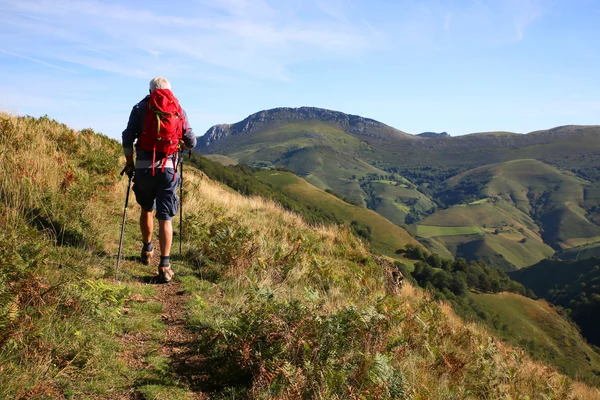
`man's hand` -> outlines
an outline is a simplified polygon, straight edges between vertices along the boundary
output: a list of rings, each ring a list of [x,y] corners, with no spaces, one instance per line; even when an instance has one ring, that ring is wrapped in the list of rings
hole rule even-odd
[[[185,150],[192,150],[192,147],[189,147],[186,145],[184,140],[180,140],[179,143],[180,149]]]
[[[135,170],[135,166],[132,162],[132,164],[126,164],[124,168],[121,172],[121,175],[126,174],[130,179],[133,177]]]

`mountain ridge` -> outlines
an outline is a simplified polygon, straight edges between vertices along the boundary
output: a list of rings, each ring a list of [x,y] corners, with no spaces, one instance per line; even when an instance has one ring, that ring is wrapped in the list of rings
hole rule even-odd
[[[336,124],[345,129],[350,133],[359,134],[363,132],[368,128],[375,128],[396,130],[399,135],[410,135],[373,119],[337,111],[314,107],[305,107],[296,108],[286,107],[280,107],[272,109],[259,111],[236,123],[230,124],[219,124],[209,128],[205,134],[199,138],[199,143],[196,147],[206,147],[217,141],[229,136],[253,132],[261,126],[270,123],[276,123],[284,120],[288,121],[299,120],[312,120],[316,119]]]
[[[507,269],[526,267],[552,254],[554,250],[561,252],[583,246],[589,246],[588,253],[594,254],[594,246],[600,247],[600,126],[565,125],[523,134],[507,132],[481,132],[456,137],[433,132],[411,135],[370,119],[312,107],[299,108],[282,108],[261,111],[236,124],[216,126],[214,133],[195,149],[198,154],[220,154],[241,163],[263,168],[284,167],[292,170],[322,190],[330,189],[350,201],[373,210],[398,225],[410,227],[413,233],[446,255],[450,253],[472,260],[482,259],[496,266]],[[496,173],[477,174],[477,168],[498,163],[498,173],[507,175],[493,180],[495,188],[490,194],[487,184]],[[573,197],[559,195],[561,182],[575,187],[580,195]],[[516,262],[521,254],[534,248],[537,256]],[[444,227],[434,222],[446,214]],[[475,216],[484,213],[487,223],[479,221]],[[458,232],[469,232],[477,235],[458,237]],[[467,245],[482,239],[482,246]]]
[[[299,108],[284,107],[262,110],[252,114],[238,122],[230,124],[217,124],[208,129],[205,134],[199,137],[196,150],[200,151],[227,137],[236,135],[251,134],[266,125],[294,121],[305,121],[316,120],[337,125],[350,134],[361,137],[395,142],[399,140],[402,146],[433,148],[470,149],[474,147],[486,147],[519,148],[547,143],[552,140],[563,140],[580,138],[590,133],[600,137],[600,125],[564,125],[542,130],[537,130],[526,133],[518,133],[501,131],[495,132],[475,132],[454,137],[446,132],[424,132],[417,134],[411,134],[373,119],[343,112],[315,107],[304,106]]]

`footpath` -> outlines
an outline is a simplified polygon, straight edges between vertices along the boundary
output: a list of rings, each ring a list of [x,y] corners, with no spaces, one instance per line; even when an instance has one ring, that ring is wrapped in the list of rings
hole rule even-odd
[[[197,350],[197,334],[186,326],[188,317],[186,307],[192,293],[186,291],[184,282],[199,280],[192,272],[180,264],[176,255],[172,263],[175,276],[172,282],[163,284],[157,282],[155,272],[156,255],[149,266],[141,265],[134,256],[122,259],[119,280],[131,288],[132,294],[121,318],[125,328],[119,339],[121,346],[120,359],[132,373],[129,388],[121,388],[120,394],[114,393],[121,399],[210,399],[205,391],[210,385],[207,374],[203,370],[203,358]]]

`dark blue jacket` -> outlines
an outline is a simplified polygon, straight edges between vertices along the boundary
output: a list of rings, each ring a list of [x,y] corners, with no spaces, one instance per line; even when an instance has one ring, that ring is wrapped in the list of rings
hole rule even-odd
[[[132,109],[126,129],[122,132],[122,140],[123,150],[125,155],[133,155],[134,143],[143,130],[147,109],[147,103],[150,96],[146,96],[143,100],[136,104]],[[152,168],[152,153],[137,148],[136,155],[136,169],[143,168]],[[190,125],[185,110],[182,110],[185,121],[185,125],[187,128],[183,133],[183,140],[188,150],[196,146],[196,138]],[[162,168],[163,157],[156,157],[155,168]],[[173,160],[174,156],[171,155],[164,168],[173,168]]]

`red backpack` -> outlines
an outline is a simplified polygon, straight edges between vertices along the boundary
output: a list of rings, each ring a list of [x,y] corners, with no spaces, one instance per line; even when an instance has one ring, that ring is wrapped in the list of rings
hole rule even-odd
[[[142,133],[137,140],[136,147],[144,150],[153,152],[152,162],[153,164],[152,171],[153,177],[155,173],[154,165],[156,160],[156,152],[164,153],[162,170],[163,172],[169,156],[179,151],[179,143],[183,136],[183,132],[185,120],[182,109],[177,99],[169,89],[157,89],[151,93],[147,104],[148,108]],[[174,158],[174,168],[176,168],[177,155]]]

